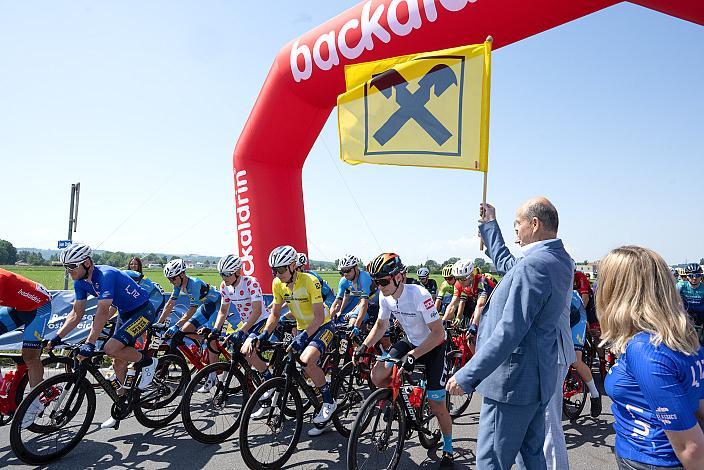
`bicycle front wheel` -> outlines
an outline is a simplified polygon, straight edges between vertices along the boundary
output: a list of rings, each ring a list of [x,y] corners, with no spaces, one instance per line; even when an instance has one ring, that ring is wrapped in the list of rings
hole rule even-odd
[[[238,368],[233,368],[230,375],[231,362],[218,362],[207,366],[196,374],[188,385],[182,401],[182,418],[184,426],[190,436],[199,441],[208,444],[222,442],[235,432],[240,423],[241,413],[249,395],[247,387],[243,385],[245,380]],[[211,375],[218,377],[214,385],[208,389],[208,381]]]
[[[461,416],[470,404],[474,392],[462,395],[453,395],[449,397],[448,407],[450,415],[453,420]],[[447,378],[452,377],[452,376],[464,366],[461,359],[461,352],[457,351],[452,353],[448,359],[450,362],[450,371]]]
[[[138,407],[137,405],[134,410],[135,416],[142,426],[152,428],[160,428],[166,426],[179,414],[183,393],[190,380],[190,373],[184,359],[177,355],[165,355],[159,358],[159,362],[155,371],[153,380],[146,390],[140,392]]]
[[[406,414],[397,401],[392,401],[391,391],[387,389],[378,389],[369,396],[362,406],[353,425],[350,437],[348,441],[347,460],[347,468],[353,470],[367,468],[391,470],[397,468],[403,449],[406,432]]]
[[[576,370],[570,368],[563,384],[563,412],[569,419],[573,420],[579,417],[585,406],[587,392],[587,388],[583,380],[579,375]]]
[[[28,464],[37,465],[46,464],[67,454],[80,442],[87,432],[95,413],[96,403],[95,393],[90,383],[84,378],[79,379],[75,373],[63,373],[50,378],[37,385],[22,402],[13,419],[10,430],[10,445],[16,456]]]
[[[286,378],[278,377],[266,381],[254,391],[248,400],[243,411],[243,419],[239,429],[240,448],[243,459],[249,469],[272,469],[281,468],[288,460],[294,451],[299,441],[303,422],[303,405],[299,392],[293,387],[286,389]]]
[[[357,385],[355,368],[353,362],[348,362],[339,372],[333,381],[331,387],[332,396],[338,402],[338,408],[334,414],[332,420],[335,428],[343,437],[348,438],[351,432],[351,428],[360,408],[370,391],[364,386]]]

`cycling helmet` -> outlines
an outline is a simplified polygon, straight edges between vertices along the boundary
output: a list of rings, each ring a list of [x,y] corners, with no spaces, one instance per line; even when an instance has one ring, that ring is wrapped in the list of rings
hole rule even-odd
[[[298,268],[305,267],[308,263],[308,258],[306,254],[304,253],[298,253],[296,263]]]
[[[163,270],[163,273],[166,278],[172,278],[177,276],[186,271],[186,265],[183,259],[177,258],[173,259],[166,264]]]
[[[452,270],[452,276],[457,277],[469,277],[473,274],[474,266],[472,260],[468,259],[461,259],[454,263]]]
[[[271,251],[269,258],[269,266],[272,268],[287,266],[296,261],[298,254],[296,250],[291,246],[287,245],[283,245],[278,247]]]
[[[429,277],[430,273],[429,269],[425,267],[422,267],[417,270],[417,273],[416,273],[419,278],[425,278]]]
[[[222,275],[231,275],[241,270],[242,264],[241,259],[237,256],[233,254],[229,254],[219,260],[217,266],[218,272]]]
[[[671,267],[670,268],[671,273],[675,279],[677,279],[679,278],[679,274],[675,268]]]
[[[448,264],[443,267],[441,273],[443,277],[453,277],[452,270],[453,266],[452,264]]]
[[[76,242],[63,249],[59,255],[59,261],[63,264],[78,264],[92,257],[92,249],[86,244]]]
[[[359,258],[353,255],[348,254],[338,261],[338,270],[346,269],[350,268],[357,267],[361,262]]]
[[[686,275],[697,274],[702,274],[702,268],[699,264],[695,263],[689,263],[685,268],[685,273]]]
[[[399,273],[404,272],[405,268],[401,261],[400,257],[394,253],[382,253],[369,263],[368,270],[373,278],[380,278],[388,276],[392,276]]]

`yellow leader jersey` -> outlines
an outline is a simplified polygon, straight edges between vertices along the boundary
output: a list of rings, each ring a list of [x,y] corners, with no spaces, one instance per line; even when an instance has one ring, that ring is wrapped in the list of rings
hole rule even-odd
[[[323,302],[321,291],[321,285],[317,278],[310,274],[298,272],[296,276],[296,280],[291,290],[287,285],[278,278],[275,277],[272,283],[272,290],[274,298],[274,304],[280,305],[286,302],[297,323],[297,329],[301,331],[305,330],[312,322],[314,318],[312,305],[319,303],[323,304],[325,317],[324,318],[323,324],[328,323],[331,319],[329,310]]]

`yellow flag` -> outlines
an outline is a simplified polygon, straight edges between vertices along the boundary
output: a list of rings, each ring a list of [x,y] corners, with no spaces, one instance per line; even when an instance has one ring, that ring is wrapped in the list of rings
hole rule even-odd
[[[346,92],[338,96],[338,120],[341,148],[341,160],[351,164],[367,163],[466,169],[487,172],[488,166],[489,106],[491,41],[481,44],[386,59],[345,66]]]

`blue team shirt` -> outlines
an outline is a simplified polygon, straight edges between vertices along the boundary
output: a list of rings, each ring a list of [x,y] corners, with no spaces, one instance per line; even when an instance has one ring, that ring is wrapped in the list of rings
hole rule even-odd
[[[344,276],[339,280],[337,295],[337,299],[342,299],[346,293],[348,296],[349,302],[345,307],[343,313],[347,313],[351,310],[364,298],[369,299],[372,295],[372,279],[370,274],[366,271],[360,271],[355,282],[347,280]]]
[[[216,303],[220,301],[220,295],[219,291],[203,281],[195,277],[188,277],[188,281],[185,290],[180,287],[175,287],[171,296],[171,299],[176,299],[181,295],[189,297],[189,307],[198,307],[207,303]]]
[[[91,278],[87,280],[74,281],[75,300],[86,300],[88,295],[96,297],[99,300],[111,299],[113,305],[119,310],[119,315],[123,315],[129,313],[145,304],[149,299],[149,294],[144,288],[140,286],[129,276],[118,269],[105,265],[95,265]]]
[[[303,271],[305,272],[312,275],[317,278],[321,285],[321,294],[323,298],[324,299],[328,298],[329,295],[332,294],[332,290],[328,283],[324,280],[323,279],[317,272],[308,270],[309,271]]]
[[[656,347],[649,342],[651,335],[642,331],[630,341],[625,352],[610,370],[605,382],[606,391],[613,401],[612,411],[615,418],[614,427],[616,434],[616,451],[619,456],[639,462],[659,466],[674,466],[680,463],[664,431],[680,431],[687,430],[698,424],[695,414],[700,400],[704,399],[704,348],[700,348],[697,354],[692,356],[673,351],[662,344]]]
[[[677,287],[683,302],[686,310],[695,317],[696,320],[700,321],[704,321],[704,282],[700,282],[696,289],[692,288],[690,282],[686,281],[678,283]]]
[[[131,270],[124,270],[122,271],[131,278],[138,284],[144,288],[148,293],[150,301],[155,308],[155,311],[159,311],[164,302],[164,291],[160,284],[154,282],[150,279],[144,276],[144,274]]]

